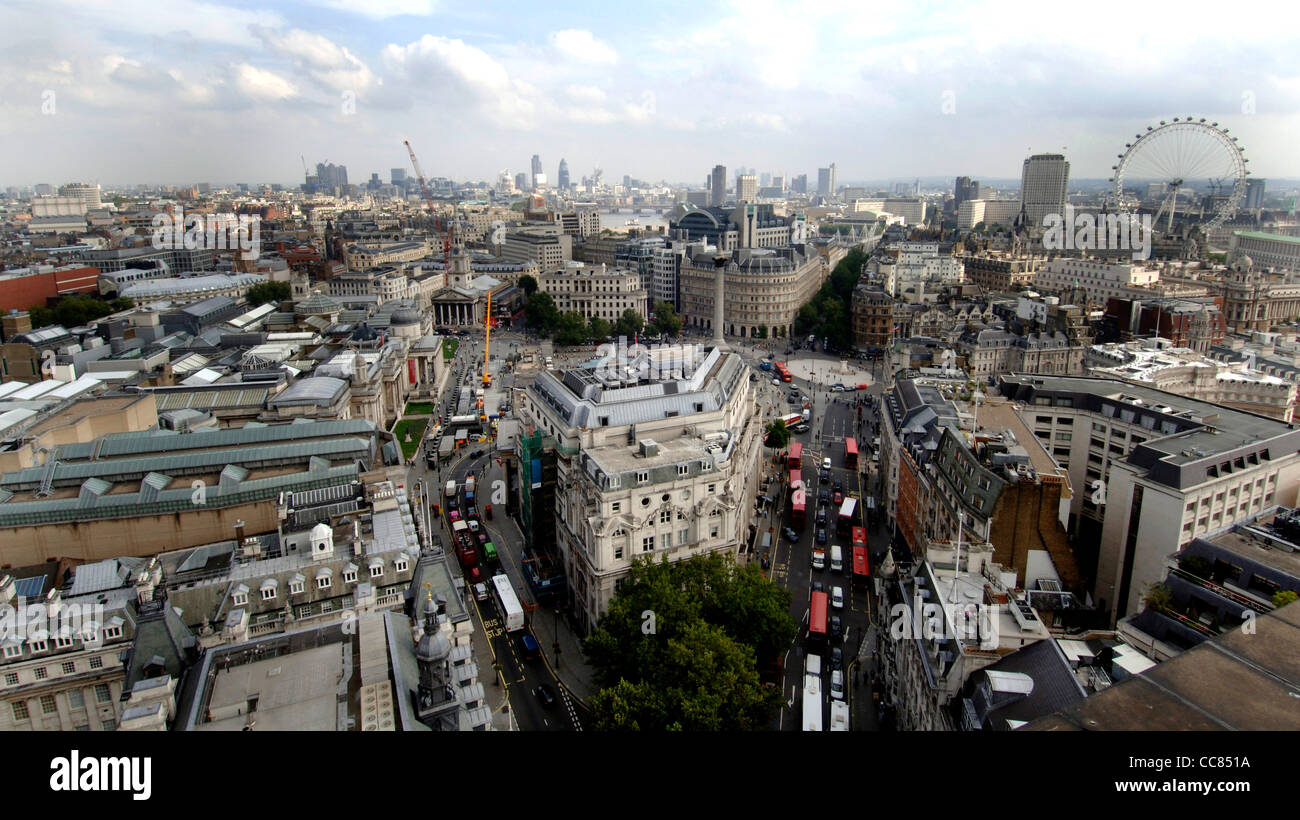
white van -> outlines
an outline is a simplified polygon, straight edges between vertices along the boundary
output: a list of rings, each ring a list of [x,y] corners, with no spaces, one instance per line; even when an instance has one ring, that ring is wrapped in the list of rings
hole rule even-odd
[[[830,549],[830,557],[831,571],[837,573],[843,572],[843,560],[842,547],[834,544]]]
[[[805,675],[820,676],[821,672],[821,656],[814,654],[809,654],[806,656]]]

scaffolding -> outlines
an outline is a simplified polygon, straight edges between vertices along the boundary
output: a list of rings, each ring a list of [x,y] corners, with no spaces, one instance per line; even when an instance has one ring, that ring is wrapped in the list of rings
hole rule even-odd
[[[562,594],[566,587],[565,571],[556,544],[555,494],[557,449],[554,440],[538,431],[530,435],[519,437],[520,480],[519,487],[525,547],[522,565],[525,579],[535,599],[551,598]]]

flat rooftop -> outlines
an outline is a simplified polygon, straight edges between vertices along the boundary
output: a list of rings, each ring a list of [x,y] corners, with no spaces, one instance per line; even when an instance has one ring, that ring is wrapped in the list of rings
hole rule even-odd
[[[1203,539],[1209,542],[1268,567],[1295,577],[1300,577],[1300,551],[1288,551],[1282,548],[1265,546],[1249,535],[1247,530],[1240,526],[1234,526],[1231,530]],[[1274,532],[1269,526],[1277,516],[1275,512],[1262,517],[1255,522],[1257,526],[1280,540],[1286,540],[1280,533]]]
[[[1043,447],[1040,441],[1026,425],[1024,421],[1016,411],[1013,403],[1002,401],[996,401],[978,407],[978,423],[984,432],[994,432],[1009,428],[1015,436],[1019,445],[1025,450],[1035,471],[1040,475],[1059,475],[1065,478],[1068,484],[1068,472],[1061,467]]]
[[[250,718],[256,722],[252,731],[342,731],[339,723],[337,690],[345,674],[343,644],[329,645],[217,671],[208,706],[214,716],[240,709],[240,713],[195,726],[195,731],[243,731],[250,719],[248,705],[251,698],[257,701]]]

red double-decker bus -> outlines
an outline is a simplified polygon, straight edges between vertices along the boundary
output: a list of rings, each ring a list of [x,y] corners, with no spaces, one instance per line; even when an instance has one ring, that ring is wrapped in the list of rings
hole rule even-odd
[[[791,512],[793,524],[801,526],[805,523],[806,505],[804,486],[801,477],[801,471],[793,468],[790,472],[791,504]]]
[[[854,546],[852,553],[852,580],[853,586],[858,587],[866,586],[869,581],[869,570],[868,555],[866,547],[862,546]]]
[[[778,362],[773,364],[773,369],[777,374],[780,380],[787,383],[792,382],[792,375],[788,369],[783,363]]]
[[[845,465],[846,469],[856,470],[858,465],[858,449],[856,440],[851,437],[845,438]]]
[[[815,591],[811,593],[808,632],[808,640],[810,644],[824,644],[827,636],[827,621],[828,599],[827,593]]]
[[[801,469],[802,453],[803,450],[801,442],[795,442],[791,444],[787,460],[787,470],[796,471]]]

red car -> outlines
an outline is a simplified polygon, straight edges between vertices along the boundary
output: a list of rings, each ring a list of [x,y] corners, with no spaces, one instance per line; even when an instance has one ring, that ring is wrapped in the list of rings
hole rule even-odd
[[[833,494],[833,500],[834,504],[838,505],[842,504],[843,500],[843,493],[838,491]]]

